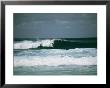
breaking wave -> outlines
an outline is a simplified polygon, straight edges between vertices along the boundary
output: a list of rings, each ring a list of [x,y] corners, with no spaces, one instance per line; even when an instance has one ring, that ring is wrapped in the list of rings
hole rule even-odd
[[[96,65],[97,63],[97,49],[93,48],[78,48],[74,49],[71,49],[67,50],[61,49],[51,49],[31,50],[27,51],[29,50],[21,51],[23,50],[18,50],[18,52],[14,53],[14,66],[38,66],[42,65],[51,66],[68,65]]]
[[[72,39],[74,40],[70,39],[39,39],[41,40],[37,40],[31,41],[33,40],[27,40],[15,41],[14,44],[14,49],[67,49],[82,48],[97,48],[97,44],[96,40],[90,40],[92,39],[88,40],[80,40],[76,39],[78,40]]]
[[[24,40],[26,41],[22,41],[15,43],[14,44],[14,49],[24,49],[37,48],[41,46],[44,47],[53,47],[54,40],[44,40],[34,41],[30,41]]]

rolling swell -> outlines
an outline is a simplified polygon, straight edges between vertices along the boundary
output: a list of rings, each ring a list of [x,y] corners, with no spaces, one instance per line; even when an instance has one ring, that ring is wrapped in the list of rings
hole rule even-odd
[[[97,46],[97,42],[93,41],[76,41],[78,40],[74,41],[66,41],[58,40],[54,42],[53,47],[57,49],[68,49],[81,48],[96,48]]]

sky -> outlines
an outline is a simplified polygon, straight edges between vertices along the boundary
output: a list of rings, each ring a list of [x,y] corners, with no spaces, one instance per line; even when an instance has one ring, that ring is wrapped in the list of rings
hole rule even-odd
[[[93,37],[97,37],[97,14],[95,13],[14,13],[14,38],[84,38]]]

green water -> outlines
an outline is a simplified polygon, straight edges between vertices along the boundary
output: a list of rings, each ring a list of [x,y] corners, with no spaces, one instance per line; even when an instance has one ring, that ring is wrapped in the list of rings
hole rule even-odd
[[[27,67],[29,66],[14,67],[14,75],[97,75],[97,66],[96,65],[86,66],[87,65],[83,66],[74,65],[72,66],[33,66]]]

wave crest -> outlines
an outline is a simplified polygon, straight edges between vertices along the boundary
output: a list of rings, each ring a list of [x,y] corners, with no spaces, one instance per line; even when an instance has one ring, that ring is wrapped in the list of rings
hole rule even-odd
[[[37,48],[41,46],[46,47],[53,47],[54,40],[44,40],[34,41],[30,41],[24,40],[26,41],[22,41],[20,42],[14,43],[14,49],[24,49]]]

